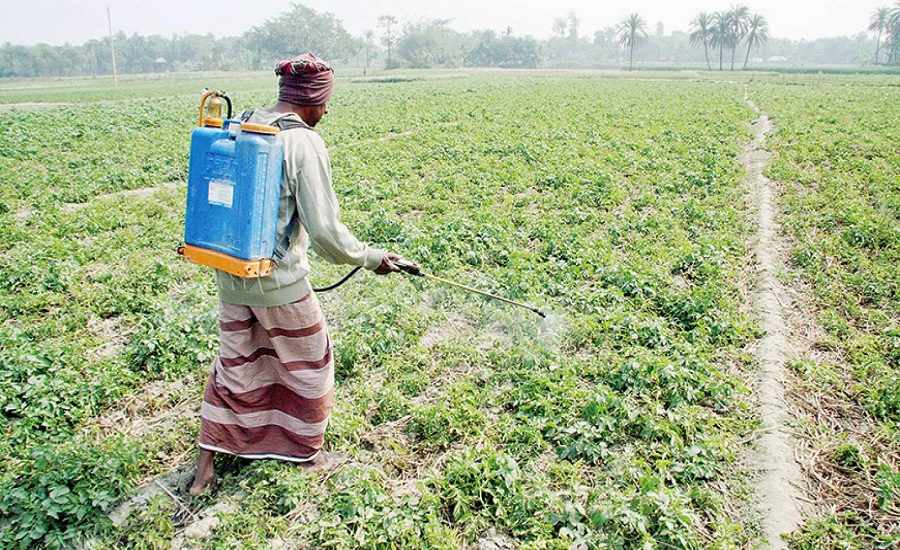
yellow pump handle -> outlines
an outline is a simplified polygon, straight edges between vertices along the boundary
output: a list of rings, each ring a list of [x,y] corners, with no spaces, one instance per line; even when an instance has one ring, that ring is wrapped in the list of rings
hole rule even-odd
[[[203,128],[204,124],[204,113],[205,103],[208,98],[216,94],[216,91],[208,91],[203,94],[200,105],[199,117],[199,121],[198,126]]]

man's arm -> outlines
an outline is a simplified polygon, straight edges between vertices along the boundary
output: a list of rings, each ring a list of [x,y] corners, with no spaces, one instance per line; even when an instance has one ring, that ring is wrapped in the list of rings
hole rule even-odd
[[[339,219],[339,206],[332,184],[330,160],[321,138],[313,132],[305,132],[293,145],[301,148],[302,159],[297,173],[297,181],[292,181],[301,222],[309,235],[310,247],[320,256],[332,263],[362,266],[377,273],[387,273],[398,270],[391,262],[398,257],[384,250],[372,248],[359,241]]]

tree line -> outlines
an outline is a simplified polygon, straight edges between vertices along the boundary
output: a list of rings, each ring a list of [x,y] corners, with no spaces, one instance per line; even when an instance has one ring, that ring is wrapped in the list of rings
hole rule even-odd
[[[735,59],[739,48],[746,47],[742,68],[747,69],[754,46],[758,49],[770,40],[768,22],[763,15],[750,12],[748,7],[740,4],[732,6],[729,10],[712,12],[701,11],[690,22],[689,42],[693,46],[703,49],[706,66],[709,70],[713,70],[709,52],[718,53],[718,70],[724,70],[725,55],[730,52],[730,70],[735,70]],[[867,31],[876,35],[874,64],[892,65],[900,65],[900,0],[892,7],[881,7],[872,13]],[[617,41],[629,52],[629,70],[633,67],[635,50],[649,39],[647,23],[638,13],[632,13],[616,26]],[[867,61],[867,55],[856,55],[856,61]],[[887,53],[886,57],[881,56],[882,43]]]
[[[143,73],[185,71],[269,69],[275,61],[309,50],[337,64],[367,68],[377,65],[384,68],[473,67],[534,68],[550,66],[570,68],[633,67],[634,63],[705,65],[709,70],[751,66],[766,62],[781,62],[797,65],[859,64],[900,65],[900,0],[894,6],[877,9],[867,30],[852,37],[828,38],[808,42],[771,38],[765,17],[740,4],[724,11],[699,13],[691,20],[689,33],[677,31],[667,35],[660,22],[653,33],[644,17],[634,12],[617,25],[598,30],[591,35],[582,35],[578,16],[573,11],[552,21],[552,36],[543,40],[516,35],[510,26],[500,32],[489,30],[459,32],[450,27],[450,20],[399,21],[395,16],[383,15],[361,36],[352,36],[333,14],[318,12],[300,4],[293,4],[291,9],[235,37],[216,38],[212,35],[128,36],[121,32],[109,37],[78,44],[24,46],[7,43],[0,46],[0,77],[52,77],[112,74],[110,50],[114,46],[119,73]]]

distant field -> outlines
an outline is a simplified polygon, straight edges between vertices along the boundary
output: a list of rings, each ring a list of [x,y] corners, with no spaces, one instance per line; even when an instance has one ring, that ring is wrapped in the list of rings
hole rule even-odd
[[[860,441],[838,422],[817,440],[814,419],[798,425],[808,452],[832,453],[849,484],[859,479],[874,505],[867,513],[858,502],[836,515],[818,515],[793,540],[797,548],[870,547],[896,537],[898,501],[897,280],[898,121],[900,86],[892,76],[729,74],[704,73],[474,72],[343,74],[320,132],[329,146],[344,221],[360,238],[415,259],[429,272],[541,307],[549,319],[418,279],[362,275],[322,298],[337,356],[338,395],[325,445],[353,456],[352,464],[331,475],[311,475],[279,463],[223,460],[221,487],[215,495],[187,501],[177,485],[194,460],[200,397],[216,345],[216,297],[211,273],[174,255],[182,237],[188,143],[203,86],[227,90],[239,111],[273,101],[276,78],[267,73],[122,78],[116,90],[110,80],[0,81],[0,257],[0,545],[6,548],[66,547],[90,541],[91,548],[214,548],[327,547],[474,548],[487,543],[516,548],[752,548],[760,544],[759,514],[754,507],[755,466],[746,459],[759,430],[752,347],[759,337],[747,293],[753,284],[753,221],[738,159],[756,115],[745,102],[746,92],[780,127],[769,146],[778,154],[769,176],[784,183],[785,230],[797,243],[788,277],[811,284],[810,303],[835,355],[795,363],[797,393],[819,392],[858,410],[874,432]],[[346,271],[313,258],[313,282],[325,285]],[[18,106],[35,102],[71,104],[51,107]],[[214,516],[218,524],[204,530],[201,519]]]

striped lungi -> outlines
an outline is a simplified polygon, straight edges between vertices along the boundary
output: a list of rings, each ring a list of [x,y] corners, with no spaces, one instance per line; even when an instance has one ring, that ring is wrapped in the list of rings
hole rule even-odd
[[[250,459],[272,459],[301,462],[313,460],[321,448],[333,401],[334,383],[334,366],[331,346],[322,312],[315,294],[311,293],[295,303],[274,307],[251,307],[220,302],[219,313],[220,350],[212,366],[201,409],[200,447],[206,450],[231,454]]]

